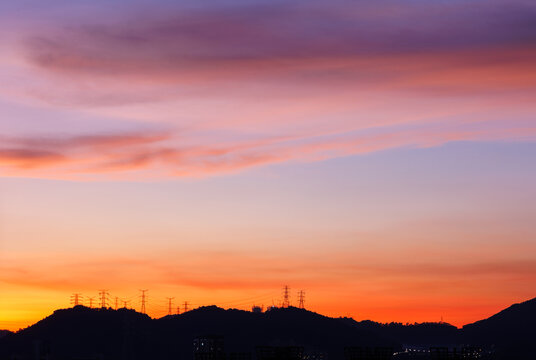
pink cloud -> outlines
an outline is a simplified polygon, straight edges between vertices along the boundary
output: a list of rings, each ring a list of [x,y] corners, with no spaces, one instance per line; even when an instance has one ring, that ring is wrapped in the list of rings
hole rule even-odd
[[[10,138],[6,143],[9,147],[4,149],[0,145],[0,164],[6,175],[30,175],[41,176],[48,172],[55,178],[85,179],[95,176],[103,178],[110,176],[150,178],[183,177],[194,177],[237,172],[251,167],[293,161],[316,161],[341,156],[360,154],[398,147],[422,147],[435,146],[449,141],[514,139],[531,140],[536,134],[536,128],[522,124],[512,128],[483,128],[468,122],[452,126],[419,124],[414,126],[372,128],[356,132],[348,132],[316,136],[283,136],[240,141],[226,141],[211,145],[195,144],[180,145],[180,136],[171,132],[167,134],[125,134],[80,136],[69,138]]]
[[[0,150],[0,164],[20,169],[34,169],[40,167],[53,166],[68,161],[62,154],[50,151],[42,151],[30,148],[5,148]]]
[[[36,70],[35,77],[50,77],[55,84],[64,83],[53,92],[37,88],[30,92],[47,101],[60,105],[97,106],[142,103],[202,95],[239,93],[235,95],[287,96],[313,89],[329,88],[324,92],[363,89],[370,91],[392,89],[458,95],[462,92],[477,93],[514,91],[529,88],[534,92],[534,65],[536,56],[532,43],[536,30],[530,15],[531,7],[521,1],[512,2],[498,1],[491,7],[487,2],[436,4],[404,4],[389,1],[378,3],[336,3],[326,6],[320,3],[282,4],[189,10],[178,9],[164,13],[146,12],[140,18],[133,9],[106,21],[59,25],[26,32],[21,55]],[[273,86],[278,87],[277,91],[266,91]]]
[[[182,11],[150,12],[138,18],[133,11],[101,21],[84,19],[78,23],[25,29],[16,52],[25,83],[13,82],[13,98],[17,101],[37,100],[46,103],[46,111],[72,111],[134,124],[143,121],[166,128],[169,132],[133,133],[82,132],[79,136],[62,136],[55,128],[45,132],[47,137],[3,137],[0,146],[0,171],[7,176],[29,176],[87,180],[115,178],[128,179],[216,175],[236,172],[253,167],[295,161],[315,161],[394,148],[435,146],[451,141],[534,140],[536,131],[531,121],[536,93],[536,52],[532,46],[535,30],[525,2],[496,2],[496,8],[479,1],[469,6],[460,3],[407,5],[389,1],[359,5],[343,4],[327,7],[319,3],[286,4]]]

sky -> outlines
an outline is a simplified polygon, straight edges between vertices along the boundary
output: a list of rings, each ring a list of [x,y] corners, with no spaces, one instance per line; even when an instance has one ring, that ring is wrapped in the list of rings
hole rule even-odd
[[[210,304],[247,309],[254,305],[280,305],[283,285],[291,287],[291,302],[297,306],[297,291],[306,291],[305,307],[326,315],[401,322],[446,321],[458,326],[490,316],[508,305],[535,297],[536,270],[536,3],[522,0],[236,1],[107,1],[28,0],[0,3],[0,302],[0,328],[15,330],[29,325],[69,303],[72,293],[83,293],[85,304],[103,288],[110,293],[110,305],[122,299],[140,310],[139,289],[149,289],[148,313],[156,318],[168,314],[168,297],[173,297],[173,309],[188,300],[190,308]]]

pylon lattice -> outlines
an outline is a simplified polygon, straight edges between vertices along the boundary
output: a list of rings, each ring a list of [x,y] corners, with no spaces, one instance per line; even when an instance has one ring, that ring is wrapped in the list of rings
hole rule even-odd
[[[299,303],[298,307],[302,309],[304,309],[305,297],[305,292],[302,290],[301,289],[298,293],[298,297]]]
[[[140,312],[144,314],[146,314],[146,305],[147,297],[145,293],[149,290],[147,289],[141,289],[138,291],[141,291],[141,308]]]
[[[290,305],[290,289],[288,285],[286,285],[283,289],[283,300],[282,307],[289,307]]]
[[[169,298],[168,296],[167,300],[168,298],[168,315],[172,315],[172,300],[175,298],[173,297]]]
[[[107,289],[102,289],[99,291],[100,303],[100,307],[103,308],[107,308],[108,306],[108,298],[109,294]]]
[[[79,293],[75,293],[71,295],[70,302],[75,306],[81,305],[82,301],[82,294]]]

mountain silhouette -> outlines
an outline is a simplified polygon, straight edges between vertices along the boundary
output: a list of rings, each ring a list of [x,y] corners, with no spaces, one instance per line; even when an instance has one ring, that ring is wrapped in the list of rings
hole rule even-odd
[[[1,338],[9,334],[12,334],[12,332],[7,330],[0,330],[0,338]]]
[[[536,298],[524,302],[513,305],[486,319],[478,321],[474,323],[463,326],[461,331],[465,342],[470,343],[486,345],[494,347],[497,358],[506,359],[536,359],[536,353],[535,349],[536,339]]]
[[[213,306],[199,308],[182,314],[153,319],[132,310],[92,309],[79,306],[73,308],[54,311],[52,315],[25,329],[0,339],[0,359],[34,359],[36,351],[48,355],[52,359],[193,359],[193,338],[210,334],[223,335],[226,352],[241,353],[255,353],[255,346],[303,346],[305,351],[328,353],[330,359],[343,358],[344,348],[348,346],[371,346],[398,347],[397,343],[376,333],[356,328],[338,319],[326,317],[306,310],[294,308],[278,308],[262,313],[256,313],[239,310],[226,310]]]
[[[215,336],[223,339],[225,352],[229,354],[250,354],[254,360],[257,346],[283,347],[288,346],[302,347],[305,354],[321,354],[331,360],[344,359],[345,348],[391,348],[396,351],[408,345],[427,347],[436,346],[452,347],[466,344],[485,347],[494,350],[494,359],[536,359],[533,348],[536,337],[536,298],[512,306],[486,319],[467,325],[460,329],[446,323],[401,324],[397,323],[383,324],[371,321],[356,321],[350,318],[330,318],[307,310],[295,308],[274,308],[263,313],[257,313],[233,309],[226,310],[213,306],[203,307],[181,314],[155,319],[130,309],[92,309],[82,306],[54,311],[52,315],[17,333],[0,332],[0,359],[86,359],[116,360],[127,359],[193,359],[193,341],[197,337]]]

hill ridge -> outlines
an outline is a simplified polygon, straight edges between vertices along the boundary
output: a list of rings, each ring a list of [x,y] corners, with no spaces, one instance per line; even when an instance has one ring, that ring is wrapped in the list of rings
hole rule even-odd
[[[487,318],[464,326],[460,329],[446,323],[420,323],[416,324],[380,323],[369,320],[358,321],[347,317],[331,317],[308,310],[293,307],[285,308],[273,308],[266,312],[258,313],[232,308],[226,309],[213,305],[200,307],[178,315],[169,315],[155,319],[131,309],[93,308],[82,306],[55,310],[51,315],[16,333],[8,333],[0,338],[0,360],[15,355],[20,359],[33,359],[34,345],[50,352],[51,358],[89,357],[99,355],[103,359],[167,359],[171,358],[188,359],[192,357],[192,342],[194,338],[208,334],[223,335],[227,351],[253,353],[256,345],[281,346],[286,345],[303,346],[306,351],[327,353],[330,359],[343,359],[343,349],[348,346],[374,347],[378,346],[402,349],[403,344],[426,346],[456,346],[460,344],[484,345],[495,350],[498,359],[529,359],[532,354],[532,342],[536,332],[536,298],[514,304]]]

